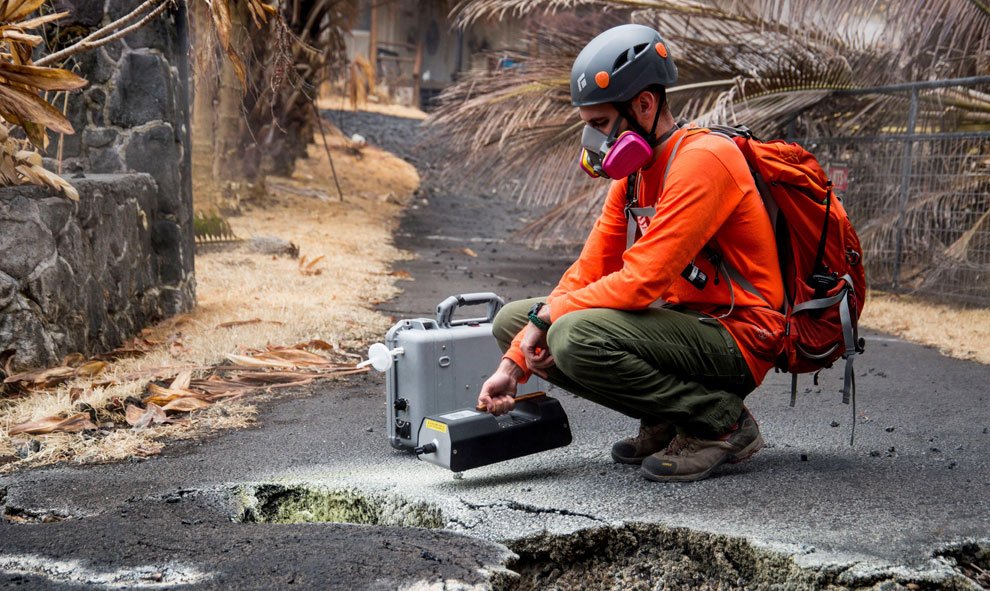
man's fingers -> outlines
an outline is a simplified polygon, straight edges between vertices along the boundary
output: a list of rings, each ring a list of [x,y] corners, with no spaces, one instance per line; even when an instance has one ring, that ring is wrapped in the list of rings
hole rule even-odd
[[[539,368],[546,368],[554,365],[554,359],[552,355],[548,355],[536,361],[536,366]]]
[[[531,371],[540,370],[544,370],[548,368],[553,367],[555,364],[553,356],[549,355],[544,358],[540,360],[535,360],[529,363],[529,367]]]
[[[552,360],[552,357],[547,349],[541,349],[538,354],[533,354],[530,352],[524,352],[524,357],[531,368],[536,367],[545,367],[545,364],[548,359]]]
[[[529,359],[538,359],[543,357],[547,353],[543,350],[536,351],[532,349],[528,349],[523,351],[525,357]]]
[[[511,396],[500,396],[491,399],[491,403],[488,408],[488,412],[496,416],[504,414],[514,408],[514,398]]]

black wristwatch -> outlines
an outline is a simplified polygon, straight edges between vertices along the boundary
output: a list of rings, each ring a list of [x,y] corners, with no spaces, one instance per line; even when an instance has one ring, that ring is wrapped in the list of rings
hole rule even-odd
[[[545,302],[538,302],[533,305],[528,314],[529,321],[542,331],[546,331],[550,328],[550,324],[539,317],[538,314],[545,305]]]

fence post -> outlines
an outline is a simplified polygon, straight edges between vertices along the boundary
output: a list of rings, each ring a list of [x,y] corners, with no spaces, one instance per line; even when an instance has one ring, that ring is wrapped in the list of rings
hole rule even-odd
[[[910,180],[913,164],[913,137],[916,131],[918,104],[918,92],[916,88],[911,88],[910,103],[907,130],[908,139],[905,141],[902,159],[902,164],[899,211],[896,226],[895,256],[893,272],[892,285],[895,289],[899,287],[902,258],[906,212],[910,194]]]

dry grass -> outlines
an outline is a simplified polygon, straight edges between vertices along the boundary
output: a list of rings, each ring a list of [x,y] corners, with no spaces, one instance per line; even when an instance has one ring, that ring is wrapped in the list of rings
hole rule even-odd
[[[166,440],[196,437],[218,429],[242,427],[254,421],[255,408],[242,402],[224,403],[186,415],[182,423],[139,430],[129,428],[120,414],[106,406],[115,399],[142,396],[149,379],[174,377],[184,367],[217,365],[228,354],[273,344],[288,346],[318,338],[338,347],[330,356],[338,363],[354,363],[368,342],[382,338],[391,321],[372,310],[373,304],[396,295],[395,278],[388,274],[389,263],[406,256],[392,245],[391,232],[400,210],[420,183],[414,167],[371,146],[358,153],[346,147],[346,139],[330,134],[329,140],[346,202],[338,202],[321,138],[309,146],[309,158],[299,163],[291,179],[275,179],[273,186],[315,191],[329,195],[333,200],[326,201],[277,188],[263,204],[247,204],[242,215],[229,220],[237,236],[271,235],[293,242],[310,261],[322,257],[307,273],[301,273],[298,260],[249,252],[245,244],[206,247],[196,254],[197,309],[144,330],[143,337],[161,343],[142,357],[117,361],[94,380],[121,382],[108,387],[93,387],[94,379],[72,381],[54,389],[0,402],[0,473],[55,462],[102,462],[158,453]],[[114,427],[90,433],[10,437],[6,432],[16,424],[70,411],[84,403],[93,408],[101,425]],[[74,402],[69,395],[72,388],[82,388],[85,393]],[[257,319],[261,321],[225,328],[220,324]],[[22,460],[10,461],[23,450],[35,450]]]
[[[990,308],[965,308],[953,305],[936,304],[916,297],[876,292],[870,292],[860,324],[866,327],[896,335],[910,341],[935,347],[942,353],[952,357],[971,360],[990,365]]]
[[[383,102],[376,96],[372,96],[360,105],[359,110],[399,117],[422,120],[427,118],[427,114],[421,110],[414,107]],[[316,102],[318,109],[328,109],[354,111],[350,99],[342,92],[325,84]]]

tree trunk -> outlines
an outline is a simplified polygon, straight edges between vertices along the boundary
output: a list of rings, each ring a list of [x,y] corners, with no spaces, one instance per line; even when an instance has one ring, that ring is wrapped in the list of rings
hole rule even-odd
[[[261,28],[256,28],[243,2],[229,2],[231,22],[230,43],[243,58],[247,78],[245,90],[229,61],[210,36],[202,39],[201,46],[209,48],[210,56],[219,56],[217,68],[197,68],[194,114],[194,168],[206,203],[212,187],[218,210],[236,210],[241,199],[264,192],[264,177],[269,174],[290,176],[297,160],[304,157],[317,129],[311,102],[327,72],[328,64],[340,64],[346,56],[343,34],[357,11],[357,0],[293,0],[279,3],[283,25],[271,20]],[[205,2],[196,1],[196,19],[209,24],[210,14]],[[197,29],[205,36],[213,33],[204,26]],[[316,51],[306,51],[303,47],[315,47]]]
[[[217,179],[227,181],[240,179],[241,171],[237,154],[241,146],[242,126],[242,103],[244,90],[229,60],[224,60],[220,69],[219,86],[217,96],[217,121],[213,162],[213,173]],[[232,3],[230,9],[231,24],[231,45],[235,48],[247,47],[249,41],[246,28],[248,19],[247,11],[240,2]]]
[[[194,182],[194,210],[198,212],[211,213],[223,209],[220,199],[220,191],[213,174],[213,159],[215,138],[217,91],[217,70],[218,62],[212,29],[210,12],[206,2],[191,2],[193,81],[193,98],[191,131],[192,153],[192,171]]]

